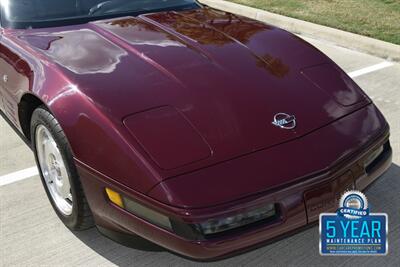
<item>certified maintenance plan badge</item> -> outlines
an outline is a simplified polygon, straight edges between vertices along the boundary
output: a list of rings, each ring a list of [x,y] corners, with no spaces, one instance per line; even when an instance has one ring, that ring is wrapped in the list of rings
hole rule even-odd
[[[383,213],[369,213],[368,202],[364,194],[358,191],[347,191],[341,198],[339,202],[339,207],[336,213],[326,213],[320,214],[319,228],[320,232],[320,255],[386,255],[388,251],[388,242],[387,238],[388,228],[388,223],[387,214]]]

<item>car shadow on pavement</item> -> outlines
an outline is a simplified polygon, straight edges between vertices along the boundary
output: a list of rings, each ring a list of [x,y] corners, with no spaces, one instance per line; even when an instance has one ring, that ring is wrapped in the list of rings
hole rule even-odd
[[[249,264],[256,265],[341,265],[345,260],[349,265],[358,264],[365,266],[379,266],[382,262],[391,263],[398,261],[400,248],[400,241],[395,237],[400,225],[400,215],[398,208],[400,201],[400,167],[393,163],[388,171],[367,188],[366,193],[372,212],[384,212],[389,214],[389,254],[385,257],[324,257],[319,255],[319,240],[317,224],[310,225],[308,230],[302,229],[276,239],[265,242],[238,254],[228,256],[213,263],[220,265],[244,265]],[[83,232],[74,232],[75,236],[94,251],[111,262],[119,266],[162,265],[186,266],[196,264],[196,262],[171,252],[157,245],[138,236],[132,237],[129,243],[119,244],[100,234],[98,230],[94,228]]]
[[[135,235],[130,235],[126,237],[123,241],[119,240],[119,242],[101,234],[96,228],[93,228],[85,231],[75,232],[72,233],[87,245],[95,250],[98,245],[92,246],[92,242],[95,241],[95,243],[99,241],[105,245],[111,242],[115,244],[118,244],[126,248],[140,251],[157,252],[161,251],[165,251],[165,249],[139,236]]]

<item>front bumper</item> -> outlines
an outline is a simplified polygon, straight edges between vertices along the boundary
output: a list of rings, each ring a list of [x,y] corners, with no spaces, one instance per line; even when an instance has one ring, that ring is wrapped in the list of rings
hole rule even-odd
[[[390,167],[392,153],[389,142],[389,130],[386,126],[375,137],[348,157],[328,170],[271,192],[267,192],[251,196],[225,204],[206,208],[188,209],[171,206],[139,193],[99,173],[78,161],[77,165],[84,189],[97,225],[102,229],[107,229],[127,234],[136,234],[170,250],[189,257],[199,259],[212,259],[236,252],[300,228],[318,220],[319,213],[336,211],[339,198],[343,192],[349,189],[363,190],[381,175]],[[237,230],[232,230],[222,234],[200,240],[190,240],[148,222],[114,205],[108,201],[104,191],[104,187],[109,187],[142,204],[171,218],[177,219],[189,224],[196,223],[215,216],[223,212],[232,211],[258,205],[262,203],[276,203],[279,208],[279,215],[274,220]],[[382,153],[368,166],[364,166],[370,153],[384,146]]]

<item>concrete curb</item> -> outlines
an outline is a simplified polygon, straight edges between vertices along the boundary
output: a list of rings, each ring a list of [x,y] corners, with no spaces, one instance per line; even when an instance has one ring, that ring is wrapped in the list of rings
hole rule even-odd
[[[262,10],[233,3],[221,0],[199,0],[200,2],[213,8],[233,13],[255,19],[284,29],[294,33],[319,39],[325,40],[334,44],[380,57],[386,59],[396,61],[400,61],[400,45],[398,45],[363,36],[308,22],[276,14]]]

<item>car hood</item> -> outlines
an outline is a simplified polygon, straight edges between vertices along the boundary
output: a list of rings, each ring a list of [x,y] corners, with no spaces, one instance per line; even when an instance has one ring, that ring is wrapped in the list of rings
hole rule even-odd
[[[170,170],[190,171],[277,145],[303,136],[346,115],[367,102],[360,90],[337,66],[312,46],[290,33],[253,20],[206,8],[192,11],[157,13],[95,22],[77,26],[32,31],[20,37],[60,67],[71,81],[113,121],[122,121],[133,137],[133,141],[164,171],[163,176],[175,175]],[[296,118],[297,126],[293,129],[284,129],[273,124],[274,116],[279,113],[285,113]]]

